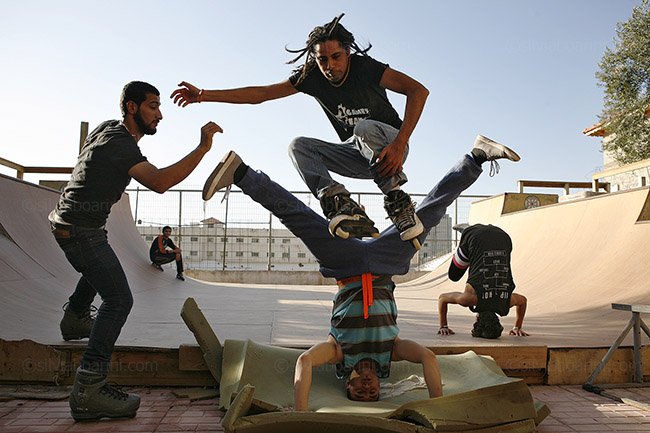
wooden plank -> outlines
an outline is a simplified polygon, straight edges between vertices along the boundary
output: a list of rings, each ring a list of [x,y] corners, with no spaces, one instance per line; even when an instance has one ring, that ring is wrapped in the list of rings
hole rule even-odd
[[[43,345],[30,340],[10,341],[0,340],[0,382],[7,383],[43,382],[57,384],[66,374],[66,354],[49,346]]]
[[[184,371],[209,371],[208,367],[204,359],[202,349],[197,345],[181,345],[179,348],[179,370]]]
[[[606,347],[596,349],[549,349],[549,360],[547,370],[548,376],[547,385],[580,385],[585,383],[607,352]],[[634,359],[634,352],[632,348],[626,347],[617,350],[596,379],[595,383],[620,383],[633,382],[635,366]],[[644,381],[650,378],[650,347],[642,347],[642,356],[646,361],[643,366]]]
[[[210,371],[218,383],[221,379],[221,371],[222,355],[223,349],[221,344],[196,302],[193,298],[187,298],[181,310],[181,317],[194,335],[204,355],[204,359]]]
[[[650,305],[634,305],[624,304],[612,303],[611,306],[612,309],[643,313],[650,313]]]
[[[545,346],[499,346],[485,347],[481,346],[475,347],[470,346],[438,347],[434,346],[428,348],[436,354],[442,355],[449,354],[459,354],[471,350],[480,355],[487,355],[492,357],[500,368],[504,370],[546,369],[548,348]]]

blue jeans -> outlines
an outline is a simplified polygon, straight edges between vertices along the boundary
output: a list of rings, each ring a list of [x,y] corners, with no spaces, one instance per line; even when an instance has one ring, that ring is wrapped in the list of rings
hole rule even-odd
[[[289,155],[306,185],[315,196],[319,198],[327,194],[327,189],[340,184],[332,179],[329,170],[346,177],[361,179],[373,179],[383,193],[386,194],[395,187],[406,183],[408,179],[404,173],[400,172],[388,177],[384,177],[377,174],[374,162],[384,148],[396,138],[399,130],[389,125],[371,120],[362,120],[355,126],[353,136],[344,142],[334,143],[307,137],[296,137],[289,146]],[[408,145],[404,155],[404,161],[408,154]]]
[[[329,232],[327,221],[314,211],[263,173],[249,168],[242,180],[236,184],[242,191],[275,215],[293,234],[300,238],[319,262],[321,275],[339,279],[369,273],[377,275],[401,275],[408,272],[410,260],[417,251],[410,242],[403,242],[396,227],[392,225],[381,233],[380,238],[367,240],[334,238]],[[428,194],[416,211],[425,228],[424,232],[418,238],[422,243],[430,230],[438,224],[453,201],[478,178],[482,171],[471,155],[465,155]]]
[[[74,292],[69,299],[69,308],[74,312],[81,313],[88,310],[96,295],[100,295],[103,300],[90,335],[87,347],[83,354],[81,365],[84,369],[98,372],[106,375],[109,371],[115,343],[133,305],[133,298],[125,274],[117,257],[107,240],[107,232],[102,229],[89,229],[72,226],[69,239],[54,235],[73,268],[82,274]]]

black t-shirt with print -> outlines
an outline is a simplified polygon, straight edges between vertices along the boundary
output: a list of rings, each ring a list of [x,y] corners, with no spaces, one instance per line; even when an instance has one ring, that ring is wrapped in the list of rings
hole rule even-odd
[[[113,204],[117,202],[131,180],[128,171],[135,165],[146,160],[142,154],[135,140],[124,126],[118,120],[110,120],[102,123],[88,136],[69,181],[63,192],[55,209],[56,214],[66,222],[75,225],[92,228],[101,227],[105,224]]]
[[[350,70],[348,76],[338,88],[328,81],[317,66],[313,67],[302,81],[296,85],[301,72],[294,73],[289,79],[298,91],[313,96],[319,103],[342,141],[346,140],[352,136],[355,124],[362,120],[368,119],[385,123],[399,129],[403,122],[389,101],[385,89],[379,85],[384,72],[388,65],[364,55],[350,55]]]
[[[467,282],[473,287],[477,295],[477,306],[470,309],[475,312],[491,311],[505,317],[509,312],[511,295],[515,288],[510,266],[512,243],[510,236],[500,228],[492,225],[475,224],[469,227],[463,231],[459,246],[464,256],[469,259],[469,274]]]

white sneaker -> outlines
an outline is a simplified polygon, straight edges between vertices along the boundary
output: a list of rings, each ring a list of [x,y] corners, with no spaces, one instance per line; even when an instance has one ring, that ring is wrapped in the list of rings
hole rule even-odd
[[[488,161],[491,161],[504,158],[516,162],[520,160],[519,155],[515,152],[507,147],[484,136],[478,134],[473,147],[485,152]]]

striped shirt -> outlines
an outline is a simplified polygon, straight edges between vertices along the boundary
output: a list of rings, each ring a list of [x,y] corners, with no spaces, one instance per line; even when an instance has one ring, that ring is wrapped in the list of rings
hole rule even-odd
[[[362,282],[360,280],[344,285],[335,296],[331,321],[330,333],[340,345],[344,358],[342,363],[337,364],[337,378],[343,378],[348,377],[358,363],[364,359],[373,359],[378,365],[377,375],[381,378],[389,377],[390,371],[390,363],[395,339],[399,333],[399,329],[396,323],[397,315],[397,309],[393,295],[394,283],[388,278],[382,278],[373,282],[372,293],[372,300],[368,308],[368,318],[364,319],[364,312]]]

